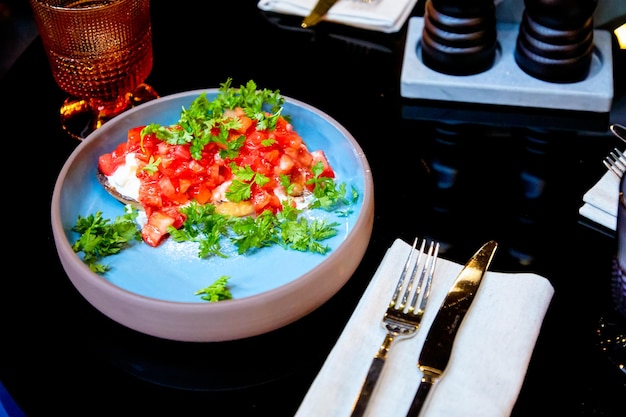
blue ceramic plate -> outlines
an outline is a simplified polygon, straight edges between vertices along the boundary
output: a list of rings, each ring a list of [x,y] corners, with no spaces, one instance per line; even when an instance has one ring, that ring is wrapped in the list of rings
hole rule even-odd
[[[325,255],[286,250],[278,246],[261,249],[246,255],[237,255],[235,248],[224,242],[229,258],[199,259],[196,245],[192,243],[177,243],[169,239],[155,249],[141,242],[117,255],[103,259],[112,268],[102,276],[92,272],[70,248],[79,236],[72,229],[79,215],[86,216],[101,210],[105,218],[113,219],[123,213],[123,205],[108,194],[96,179],[98,156],[111,151],[124,140],[130,128],[151,123],[169,125],[177,122],[182,108],[187,108],[200,93],[205,92],[210,100],[217,95],[217,88],[180,93],[154,100],[129,111],[108,122],[83,141],[71,155],[59,175],[52,199],[52,226],[58,253],[69,278],[85,298],[103,313],[129,327],[148,334],[176,340],[199,341],[230,340],[267,332],[292,322],[310,312],[326,301],[348,280],[360,262],[370,238],[373,222],[373,183],[367,160],[355,139],[331,117],[306,104],[287,97],[283,113],[290,116],[295,129],[303,139],[310,151],[323,150],[336,174],[335,181],[355,188],[359,195],[357,203],[351,206],[352,213],[346,217],[318,210],[310,211],[307,215],[339,223],[338,235],[323,242],[331,247],[331,251]],[[213,303],[201,300],[194,292],[205,287],[224,274],[230,277],[229,284],[234,299]]]

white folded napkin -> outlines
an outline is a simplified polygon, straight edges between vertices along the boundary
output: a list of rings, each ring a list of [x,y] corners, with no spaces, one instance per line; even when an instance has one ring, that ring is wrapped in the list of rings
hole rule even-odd
[[[443,375],[431,390],[421,416],[470,417],[509,416],[519,394],[542,322],[554,292],[552,285],[543,277],[529,273],[508,274],[488,271],[458,332],[450,361]],[[380,323],[411,246],[398,239],[388,251],[358,305],[298,409],[295,417],[336,417],[349,416],[372,359],[383,341],[385,333]],[[440,258],[437,263],[430,300],[417,335],[410,339],[398,340],[392,346],[384,368],[366,412],[366,416],[405,416],[410,406],[422,375],[417,366],[418,357],[427,332],[445,296],[463,266]]]
[[[583,203],[578,213],[591,220],[612,230],[616,230],[617,218],[617,212],[619,192],[619,178],[611,171],[607,171],[583,196]]]
[[[402,27],[416,4],[418,0],[372,0],[368,1],[356,0],[339,0],[328,12],[324,20],[370,30],[388,33],[398,32]],[[260,0],[257,5],[260,10],[301,16],[307,16],[316,4],[318,0]]]

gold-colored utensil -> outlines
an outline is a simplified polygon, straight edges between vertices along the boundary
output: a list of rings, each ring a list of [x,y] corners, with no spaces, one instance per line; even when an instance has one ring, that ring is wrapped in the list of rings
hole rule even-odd
[[[322,20],[329,10],[338,0],[319,0],[308,16],[307,15],[301,24],[301,28],[306,28],[314,26]]]
[[[431,388],[443,373],[450,359],[455,337],[472,302],[484,275],[489,266],[497,248],[497,242],[489,241],[482,246],[470,259],[458,276],[443,302],[426,337],[418,362],[418,367],[423,375],[417,392],[406,417],[414,417],[418,416]]]
[[[626,127],[622,125],[618,124],[611,124],[610,127],[611,132],[618,138],[623,141],[626,142]]]
[[[439,243],[432,241],[426,254],[425,249],[425,240],[422,241],[415,263],[410,274],[409,272],[418,239],[416,238],[406,260],[400,277],[382,320],[382,324],[386,331],[384,341],[372,361],[366,377],[352,411],[351,417],[361,417],[365,411],[381,373],[389,351],[394,341],[403,338],[408,338],[415,335],[419,327],[430,293],[439,247]]]
[[[626,171],[626,157],[618,148],[614,148],[610,153],[603,161],[605,167],[615,174],[617,177],[621,178]]]

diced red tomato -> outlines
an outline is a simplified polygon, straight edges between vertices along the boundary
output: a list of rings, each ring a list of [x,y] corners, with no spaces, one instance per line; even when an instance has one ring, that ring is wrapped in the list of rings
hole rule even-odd
[[[142,239],[151,246],[156,247],[168,236],[168,227],[180,228],[183,225],[185,218],[176,208],[172,209],[160,211],[155,211],[150,214],[146,223],[142,229]]]
[[[144,183],[140,185],[139,194],[139,201],[148,212],[148,208],[154,209],[163,207],[161,195],[156,183]]]
[[[171,177],[163,176],[159,179],[159,186],[162,196],[167,198],[171,202],[176,203],[176,205],[181,205],[187,203],[188,197],[183,193],[179,192]]]
[[[199,184],[191,189],[189,193],[190,200],[196,200],[200,204],[205,204],[210,202],[213,194],[211,189],[204,184]]]
[[[128,147],[134,151],[141,148],[142,141],[141,136],[141,131],[143,130],[143,126],[136,126],[138,127],[132,128],[128,131],[127,138]]]
[[[294,166],[294,162],[292,158],[285,154],[283,154],[280,158],[274,169],[275,174],[279,175],[281,174],[285,174],[289,173]]]
[[[331,167],[326,157],[325,153],[321,150],[317,150],[310,153],[313,159],[313,165],[318,162],[322,162],[324,168],[320,176],[322,177],[335,178],[335,172]]]
[[[117,169],[121,165],[125,163],[126,155],[128,151],[128,146],[126,142],[125,142],[118,145],[116,149],[113,152],[101,155],[98,160],[98,168],[103,174],[108,176],[113,174]]]
[[[275,192],[281,183],[281,176],[288,175],[295,190],[304,190],[306,181],[312,176],[311,167],[320,160],[324,167],[322,176],[334,178],[335,174],[322,150],[309,152],[302,138],[294,131],[293,126],[280,116],[274,131],[256,130],[256,122],[245,115],[240,108],[224,113],[230,117],[238,117],[242,125],[229,133],[229,140],[237,140],[245,134],[245,143],[239,148],[237,157],[223,159],[219,152],[228,148],[223,142],[209,142],[202,151],[200,160],[191,156],[190,145],[170,145],[158,139],[154,133],[141,138],[142,125],[129,130],[127,141],[119,145],[114,151],[100,156],[97,167],[106,175],[111,175],[125,160],[127,153],[133,152],[138,162],[137,176],[140,180],[139,199],[145,210],[148,220],[142,231],[143,240],[151,246],[157,246],[166,238],[168,226],[180,228],[186,220],[178,208],[192,201],[202,204],[215,203],[218,195],[223,199],[223,191],[215,191],[226,182],[233,179],[232,162],[241,167],[247,166],[255,172],[265,176],[270,180],[264,185],[252,184],[252,198],[246,204],[258,214],[267,209],[276,212],[282,209],[282,202]],[[248,215],[251,210],[241,210],[239,215]],[[212,133],[218,135],[218,129],[213,129]]]
[[[182,193],[186,193],[189,188],[192,185],[192,181],[189,179],[181,178],[179,181],[179,191]]]
[[[151,246],[155,247],[159,245],[161,241],[168,235],[167,228],[174,225],[175,219],[159,211],[156,211],[149,216],[148,220],[142,229],[142,237],[145,242]]]

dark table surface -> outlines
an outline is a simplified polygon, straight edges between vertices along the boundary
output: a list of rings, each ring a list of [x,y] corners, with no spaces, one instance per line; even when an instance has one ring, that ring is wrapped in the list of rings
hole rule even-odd
[[[297,20],[258,11],[255,1],[184,2],[153,2],[154,68],[148,81],[162,96],[186,90],[216,87],[230,76],[236,86],[252,79],[261,87],[273,89],[323,110],[345,126],[361,144],[371,166],[375,184],[375,219],[371,241],[363,261],[347,284],[330,300],[305,318],[271,333],[242,340],[217,343],[184,343],[158,339],[132,331],[108,319],[83,299],[70,282],[58,260],[50,226],[50,199],[58,171],[79,142],[66,136],[59,127],[58,110],[65,96],[53,81],[40,40],[36,38],[0,82],[0,95],[5,171],[5,266],[0,291],[0,379],[27,416],[160,415],[194,416],[220,414],[290,416],[294,414],[384,254],[397,237],[410,242],[414,236],[434,238],[445,244],[441,256],[462,264],[485,240],[496,239],[500,245],[492,270],[533,272],[548,278],[556,288],[512,416],[623,416],[626,376],[609,361],[600,346],[596,331],[600,318],[611,316],[611,264],[615,249],[614,233],[589,223],[578,214],[583,194],[605,171],[600,160],[620,142],[608,132],[609,123],[625,116],[620,114],[520,108],[405,99],[400,96],[400,73],[406,33],[385,34],[324,23],[310,30],[300,30]],[[623,107],[625,78],[615,80],[614,108]],[[626,74],[624,52],[614,47],[614,74]],[[413,15],[422,15],[419,3]],[[456,175],[445,187],[450,172]]]

